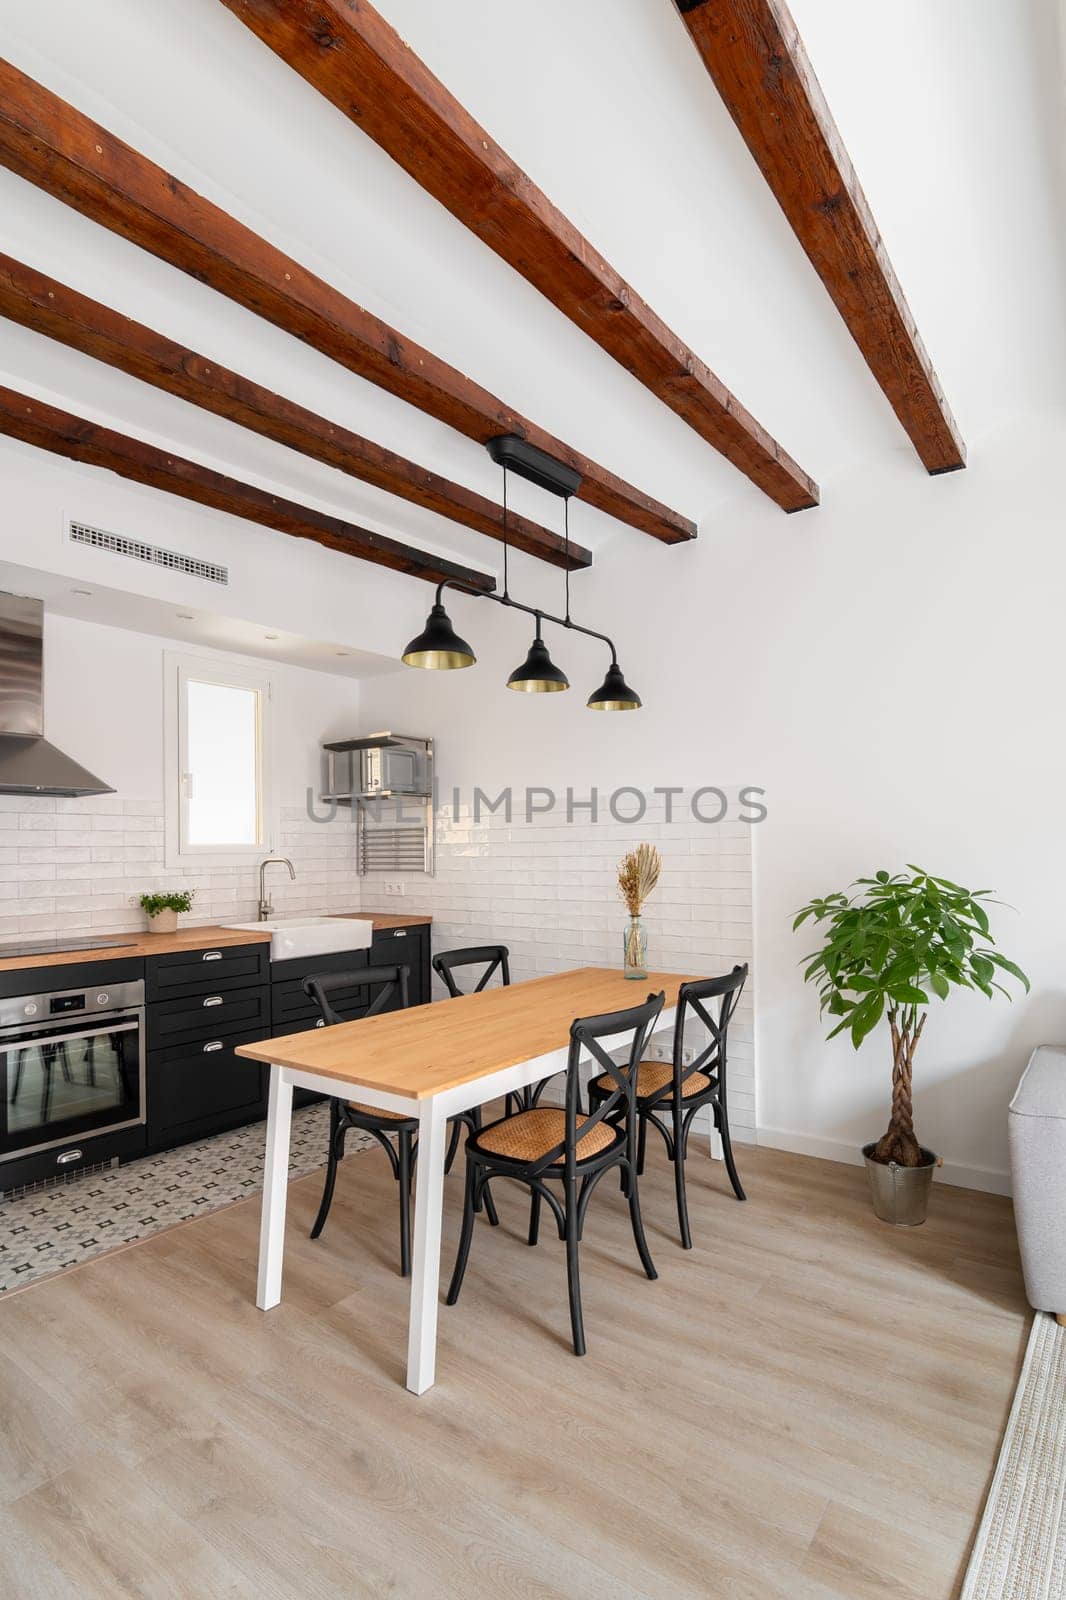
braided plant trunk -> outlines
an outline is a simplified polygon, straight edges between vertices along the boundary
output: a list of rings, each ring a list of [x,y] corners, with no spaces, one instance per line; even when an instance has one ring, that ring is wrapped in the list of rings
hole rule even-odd
[[[903,1167],[913,1168],[922,1165],[923,1159],[920,1146],[914,1131],[912,1092],[913,1060],[928,1013],[923,1013],[919,1019],[916,1007],[907,1007],[901,1012],[893,1009],[887,1014],[891,1030],[893,1054],[892,1107],[888,1129],[872,1151],[873,1160],[887,1165],[894,1162]]]

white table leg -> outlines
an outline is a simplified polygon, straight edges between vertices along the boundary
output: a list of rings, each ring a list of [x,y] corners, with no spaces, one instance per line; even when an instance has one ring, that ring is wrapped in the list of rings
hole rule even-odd
[[[260,1309],[267,1310],[278,1304],[281,1298],[281,1289],[288,1179],[293,1090],[291,1082],[284,1076],[284,1069],[275,1064],[271,1066],[266,1143],[264,1185],[261,1212],[257,1304]]]
[[[437,1099],[432,1098],[422,1103],[419,1124],[407,1377],[407,1389],[416,1394],[421,1394],[434,1384],[437,1329],[444,1167],[446,1150],[447,1118]]]

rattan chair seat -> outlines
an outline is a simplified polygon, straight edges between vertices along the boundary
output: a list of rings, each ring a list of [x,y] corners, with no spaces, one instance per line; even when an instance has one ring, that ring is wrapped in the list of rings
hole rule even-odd
[[[473,1142],[477,1149],[515,1161],[534,1162],[565,1140],[566,1113],[561,1108],[539,1107],[506,1118],[484,1129]],[[621,1135],[608,1122],[600,1122],[577,1143],[576,1152],[577,1160],[588,1160],[619,1142]],[[561,1166],[564,1158],[561,1154],[552,1166]]]
[[[357,1102],[347,1101],[349,1109],[360,1115],[370,1117],[384,1121],[395,1121],[399,1122],[415,1120],[410,1113],[402,1113]]]
[[[652,1097],[671,1084],[673,1076],[673,1063],[649,1060],[640,1062],[638,1069],[637,1094],[638,1100]],[[682,1099],[690,1098],[712,1087],[712,1078],[698,1071],[691,1074],[682,1084]],[[606,1093],[610,1092],[615,1086],[609,1075],[605,1074],[595,1080],[592,1086]]]

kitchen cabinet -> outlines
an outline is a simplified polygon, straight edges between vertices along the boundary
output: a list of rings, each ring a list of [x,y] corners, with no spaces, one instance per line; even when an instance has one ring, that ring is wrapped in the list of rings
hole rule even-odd
[[[214,991],[151,1002],[147,1009],[148,1050],[164,1049],[177,1044],[203,1039],[206,1035],[227,1034],[238,1029],[267,1030],[270,1024],[270,992],[266,985]]]
[[[236,1046],[269,1037],[269,1031],[259,1030],[188,1042],[150,1053],[148,1065],[148,1143],[150,1151],[163,1149],[256,1121],[265,1115],[269,1069],[235,1056]]]
[[[146,962],[146,986],[148,1002],[186,995],[196,995],[266,984],[270,977],[269,942],[262,941],[245,945],[177,952],[148,958]]]
[[[428,924],[392,929],[375,930],[370,950],[370,965],[406,965],[409,969],[409,1004],[413,1006],[427,1003],[430,998],[430,928]]]
[[[270,1035],[269,947],[265,942],[149,957],[146,962],[147,1018],[147,1130],[149,1150],[156,1151],[236,1127],[265,1117],[269,1073],[235,1056],[236,1045],[260,1041]]]

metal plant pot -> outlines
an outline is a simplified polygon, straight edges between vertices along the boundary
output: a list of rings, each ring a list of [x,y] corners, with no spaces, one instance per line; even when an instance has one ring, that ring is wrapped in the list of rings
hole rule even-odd
[[[871,1159],[876,1143],[862,1147],[874,1211],[879,1219],[891,1224],[903,1226],[915,1226],[926,1222],[929,1196],[935,1170],[939,1163],[938,1156],[922,1147],[923,1165],[913,1168],[904,1167],[895,1163],[885,1164]]]

